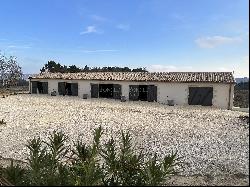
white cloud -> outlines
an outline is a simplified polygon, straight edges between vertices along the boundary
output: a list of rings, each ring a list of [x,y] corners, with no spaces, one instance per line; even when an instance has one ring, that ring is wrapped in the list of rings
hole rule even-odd
[[[187,66],[179,67],[172,65],[149,65],[146,69],[151,72],[181,72],[192,71],[193,68],[191,66]]]
[[[115,52],[119,50],[107,49],[101,49],[99,50],[82,50],[82,52],[87,53],[92,53],[105,52]]]
[[[244,58],[242,59],[244,60],[239,63],[234,65],[233,68],[234,73],[234,77],[249,77],[249,59]]]
[[[238,78],[239,77],[249,77],[249,56],[247,55],[248,56],[244,56],[238,59],[236,59],[237,63],[233,63],[235,64],[231,66],[231,68],[234,72],[234,77]]]
[[[101,33],[98,31],[97,30],[95,26],[87,26],[85,30],[86,31],[80,32],[80,35],[94,33]]]
[[[227,44],[237,43],[242,41],[243,40],[239,37],[231,37],[217,36],[214,36],[210,37],[202,37],[195,40],[195,42],[199,47],[204,48],[212,48],[216,47],[220,45]]]
[[[235,58],[228,58],[215,60],[211,65],[211,59],[205,59],[198,64],[198,63],[193,61],[190,65],[189,67],[188,63],[190,62],[184,62],[188,65],[187,66],[183,66],[170,64],[171,65],[157,64],[149,65],[145,68],[150,72],[234,72],[234,77],[249,77],[249,56],[247,53],[246,55],[241,57]]]
[[[130,30],[130,25],[128,24],[119,24],[115,27],[121,30],[127,31]]]
[[[180,14],[176,13],[172,13],[171,15],[170,13],[170,17],[176,20],[181,22],[185,22],[186,20],[186,18]]]
[[[27,49],[32,47],[29,45],[10,45],[8,46],[7,47],[7,48],[12,49]]]
[[[91,18],[96,21],[102,22],[107,21],[107,18],[101,16],[95,15],[90,15],[90,19]]]
[[[214,71],[223,72],[232,72],[232,69],[225,67],[219,67],[214,69],[216,70]]]
[[[249,64],[249,56],[245,56],[244,58],[244,62],[245,64]]]

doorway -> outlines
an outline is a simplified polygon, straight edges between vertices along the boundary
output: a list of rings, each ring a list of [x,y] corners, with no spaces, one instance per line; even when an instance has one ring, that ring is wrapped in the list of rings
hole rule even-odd
[[[188,104],[191,105],[197,105],[208,106],[212,106],[213,92],[213,87],[189,87],[189,91]]]

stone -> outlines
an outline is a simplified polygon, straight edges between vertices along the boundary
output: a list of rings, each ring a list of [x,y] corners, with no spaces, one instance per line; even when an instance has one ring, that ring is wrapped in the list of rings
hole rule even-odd
[[[250,115],[239,111],[223,110],[212,107],[198,106],[169,106],[155,103],[140,101],[134,101],[120,102],[116,100],[108,99],[83,99],[79,97],[60,96],[52,97],[48,95],[20,94],[4,98],[0,98],[0,119],[2,119],[7,123],[4,125],[0,125],[0,156],[25,161],[29,152],[26,146],[28,140],[40,136],[44,141],[48,140],[49,133],[55,130],[63,132],[70,137],[66,145],[73,146],[73,141],[75,141],[80,137],[87,145],[91,144],[93,136],[93,130],[101,125],[103,129],[103,134],[101,140],[102,144],[106,142],[112,135],[115,139],[119,139],[121,130],[130,131],[132,136],[136,151],[152,154],[155,149],[161,158],[175,150],[183,163],[181,170],[180,175],[202,175],[211,174],[216,175],[241,173],[245,175],[249,175],[249,124],[239,116]]]

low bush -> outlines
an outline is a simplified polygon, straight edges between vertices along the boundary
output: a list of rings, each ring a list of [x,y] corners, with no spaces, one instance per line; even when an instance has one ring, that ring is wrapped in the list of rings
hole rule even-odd
[[[132,141],[130,133],[121,132],[121,140],[118,145],[112,137],[105,145],[101,146],[100,142],[100,138],[102,134],[102,129],[100,127],[94,130],[94,139],[92,145],[88,146],[80,140],[74,143],[74,148],[71,149],[64,144],[68,138],[61,132],[53,132],[50,136],[48,142],[44,142],[39,138],[35,138],[29,141],[27,145],[30,152],[28,159],[28,167],[21,167],[12,163],[6,168],[2,168],[0,173],[1,177],[1,181],[6,181],[5,185],[13,184],[14,185],[24,185],[28,186],[33,185],[59,186],[72,185],[80,186],[93,185],[124,185],[128,186],[133,185],[160,185],[165,183],[168,177],[176,173],[175,166],[180,163],[176,153],[172,153],[166,156],[162,159],[159,159],[155,153],[153,157],[149,157],[141,152],[137,155],[132,145]]]
[[[234,100],[233,105],[237,107],[246,108],[250,107],[249,106],[249,90],[235,90],[234,93]]]
[[[6,123],[3,118],[1,121],[0,119],[0,125],[5,125]]]

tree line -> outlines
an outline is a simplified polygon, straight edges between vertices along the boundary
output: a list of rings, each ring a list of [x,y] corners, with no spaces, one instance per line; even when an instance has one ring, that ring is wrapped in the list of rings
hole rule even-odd
[[[249,81],[247,82],[241,82],[235,85],[235,90],[249,90]]]
[[[84,68],[77,67],[76,65],[72,65],[68,66],[59,64],[61,63],[57,63],[54,61],[48,61],[40,70],[41,73],[46,72],[57,73],[55,72],[65,73],[69,73],[88,72],[148,72],[145,67],[143,68],[139,68],[131,69],[128,67],[115,67],[117,66],[111,67],[88,67],[86,64]]]
[[[23,80],[23,74],[22,69],[19,65],[15,56],[7,56],[0,51],[0,88],[3,87],[15,86],[22,85],[28,85],[27,81]],[[88,67],[86,64],[84,68],[76,67],[78,66],[74,65],[66,66],[51,60],[46,63],[40,70],[41,73],[45,72],[49,72],[53,73],[57,72],[64,73],[68,73],[89,72],[148,72],[145,67],[143,68],[139,68],[131,69],[128,67]]]

